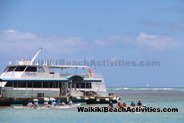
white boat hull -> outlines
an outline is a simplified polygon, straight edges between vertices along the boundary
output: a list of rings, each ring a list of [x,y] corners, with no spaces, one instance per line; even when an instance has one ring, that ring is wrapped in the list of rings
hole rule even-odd
[[[17,106],[13,105],[13,108],[18,109],[66,109],[75,108],[80,106],[80,103],[76,104],[68,105],[57,105],[53,107],[54,106],[41,106],[35,107],[33,106],[34,107],[24,106]]]

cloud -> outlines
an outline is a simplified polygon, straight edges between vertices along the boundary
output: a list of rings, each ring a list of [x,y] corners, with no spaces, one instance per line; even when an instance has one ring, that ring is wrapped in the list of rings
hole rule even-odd
[[[168,36],[158,35],[152,34],[148,34],[144,32],[140,32],[139,35],[135,36],[125,36],[127,35],[121,36],[112,36],[106,39],[102,39],[96,40],[95,41],[96,46],[105,47],[111,47],[115,45],[124,46],[132,46],[145,49],[153,51],[158,51],[167,49],[171,49],[180,47],[184,47],[184,43],[180,40],[178,40]],[[126,44],[131,44],[129,45],[124,45]]]
[[[131,37],[125,36],[117,35],[115,36],[110,36],[109,38],[105,39],[99,39],[95,40],[95,44],[98,46],[104,47],[116,45],[122,43],[130,42],[131,41]]]
[[[141,48],[146,48],[149,50],[160,50],[174,48],[180,47],[184,47],[184,43],[183,42],[167,36],[148,34],[144,32],[142,32],[137,36],[125,35],[121,35],[111,36],[105,39],[98,39],[93,42],[95,43],[90,43],[90,44],[86,41],[79,37],[75,37],[69,36],[68,37],[56,36],[40,35],[29,32],[22,32],[15,30],[12,29],[8,30],[0,31],[0,55],[4,57],[7,56],[14,58],[18,56],[22,58],[22,56],[24,57],[28,55],[29,58],[30,54],[30,51],[32,56],[36,51],[38,48],[43,47],[45,53],[51,58],[55,57],[59,57],[62,55],[68,54],[73,54],[82,51],[90,50],[90,48],[102,47],[107,48],[115,46],[122,46],[127,47],[131,46]],[[129,45],[124,45],[127,44]]]
[[[13,53],[14,55],[17,54],[29,54],[30,50],[32,52],[34,52],[35,48],[37,49],[40,47],[42,47],[47,50],[45,51],[51,52],[51,53],[56,55],[60,54],[73,53],[86,49],[87,44],[88,43],[79,37],[70,37],[52,36],[48,36],[38,35],[33,33],[27,32],[21,32],[11,29],[10,30],[0,31],[0,47],[1,55],[6,54],[6,55],[11,54]]]
[[[149,34],[147,34],[143,32],[142,32],[137,36],[136,40],[136,44],[139,46],[144,47],[149,49],[150,47],[153,50],[160,50],[174,48],[184,46],[183,43],[183,42],[177,40],[170,37],[157,35]]]
[[[36,36],[29,32],[24,32],[26,33],[22,32],[19,32],[15,30],[11,29],[7,30],[1,32],[1,36],[6,40],[10,40],[8,41],[13,40],[32,40],[36,38]]]

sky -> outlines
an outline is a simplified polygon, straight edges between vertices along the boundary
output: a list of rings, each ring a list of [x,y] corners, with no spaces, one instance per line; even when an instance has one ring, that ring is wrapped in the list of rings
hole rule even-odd
[[[5,66],[9,64],[10,62],[15,63],[16,60],[32,58],[39,48],[43,48],[37,59],[52,59],[53,61],[60,60],[67,62],[74,61],[86,61],[95,63],[90,65],[94,73],[101,73],[103,76],[107,87],[146,87],[147,83],[148,83],[150,87],[184,87],[184,80],[183,76],[184,72],[184,0],[137,0],[139,1],[131,0],[56,0],[0,0],[0,71],[4,70]],[[140,62],[147,63],[140,66]],[[118,60],[119,62],[115,64]]]

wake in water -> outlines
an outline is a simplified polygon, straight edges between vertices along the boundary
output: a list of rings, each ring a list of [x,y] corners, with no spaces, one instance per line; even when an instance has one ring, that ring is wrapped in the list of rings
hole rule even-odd
[[[166,87],[162,88],[158,87],[160,88],[154,87],[121,87],[117,88],[108,88],[109,91],[113,91],[128,90],[137,91],[141,90],[142,92],[142,90],[157,91],[159,90],[164,91],[184,91],[184,88],[168,88]]]

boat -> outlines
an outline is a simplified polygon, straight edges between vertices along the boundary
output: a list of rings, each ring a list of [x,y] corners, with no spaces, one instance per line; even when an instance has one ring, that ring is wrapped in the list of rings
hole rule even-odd
[[[45,103],[44,98],[46,97],[51,98],[49,97],[54,97],[57,103],[66,102],[71,98],[74,103],[83,102],[89,104],[95,104],[108,103],[112,100],[114,104],[121,98],[116,95],[109,94],[106,88],[103,76],[101,74],[95,73],[91,70],[93,69],[88,66],[69,65],[63,64],[58,64],[47,61],[39,60],[41,61],[36,61],[37,57],[43,48],[40,48],[31,60],[23,59],[19,60],[14,64],[9,64],[0,76],[0,105],[5,105],[20,104],[27,105],[27,103],[37,97],[39,103]]]
[[[82,104],[78,103],[77,104],[67,105],[69,104],[65,105],[67,104],[63,105],[57,105],[54,107],[51,108],[56,109],[61,109],[74,108],[78,107]]]
[[[47,106],[42,105],[40,106],[35,106],[37,107],[33,106],[29,106],[17,105],[13,105],[13,108],[18,109],[40,109],[38,110],[45,109],[67,109],[76,108],[80,106],[80,103],[76,103],[78,104],[67,105],[69,104],[61,105],[51,106],[53,105]]]

